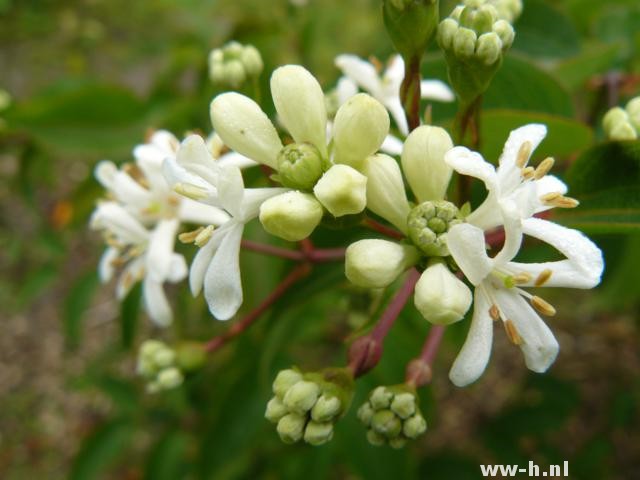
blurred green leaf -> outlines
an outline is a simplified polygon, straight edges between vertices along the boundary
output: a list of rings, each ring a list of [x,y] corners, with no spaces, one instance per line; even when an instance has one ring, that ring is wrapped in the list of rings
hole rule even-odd
[[[94,294],[99,284],[98,276],[95,271],[90,271],[79,278],[72,286],[64,304],[64,330],[67,343],[71,348],[75,348],[80,342],[82,335],[82,323],[86,312],[90,304]]]
[[[133,428],[129,423],[123,420],[113,420],[103,425],[86,440],[82,446],[80,451],[73,463],[70,474],[70,480],[90,480],[103,478],[105,473],[108,468],[118,457],[124,453],[132,440],[133,436]]]
[[[141,304],[142,288],[141,282],[138,282],[131,290],[121,304],[120,316],[121,336],[122,344],[124,348],[129,349],[133,346],[139,322],[139,317]]]
[[[181,432],[169,432],[157,442],[152,449],[147,462],[144,477],[145,480],[178,480],[185,477],[186,473],[186,459],[187,449],[189,445],[189,437]]]
[[[597,74],[601,74],[607,71],[614,65],[621,47],[619,43],[601,44],[590,45],[581,53],[577,56],[567,59],[554,66],[552,70],[555,76],[568,88],[572,90],[576,89],[584,85],[588,79]]]

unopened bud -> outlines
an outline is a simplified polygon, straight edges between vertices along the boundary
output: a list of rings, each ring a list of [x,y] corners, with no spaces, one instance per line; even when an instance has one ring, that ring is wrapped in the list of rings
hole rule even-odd
[[[402,427],[402,423],[398,417],[390,410],[379,410],[374,415],[371,422],[371,427],[378,433],[388,438],[394,437],[401,433]]]
[[[288,145],[283,148],[278,156],[277,163],[278,176],[281,183],[286,187],[301,190],[311,190],[323,173],[323,160],[317,148],[308,143],[303,143],[299,144],[293,143]]]
[[[426,431],[427,425],[424,418],[419,413],[404,421],[403,428],[403,433],[407,438],[415,439]]]
[[[629,116],[630,122],[637,132],[640,132],[640,96],[638,96],[629,101],[626,106],[626,111]]]
[[[434,324],[443,325],[448,325],[462,319],[472,303],[472,295],[470,290],[462,281],[452,274],[446,265],[442,262],[438,262],[429,266],[422,274],[415,287],[414,303],[416,307],[426,320]]]
[[[165,368],[173,365],[175,358],[175,353],[170,349],[166,347],[158,349],[152,357],[154,362],[157,367],[161,368]]]
[[[619,107],[615,107],[607,112],[603,119],[603,127],[608,138],[615,141],[635,140],[638,136],[638,134],[631,123],[631,119],[626,110]]]
[[[502,43],[498,34],[494,32],[490,32],[482,35],[478,38],[476,56],[487,65],[493,64],[498,61],[502,52]]]
[[[267,232],[289,241],[298,241],[308,237],[322,220],[323,208],[313,195],[296,191],[289,191],[272,197],[261,204],[259,216],[260,221]]]
[[[335,217],[359,213],[363,211],[366,205],[366,192],[367,178],[355,169],[347,165],[342,165],[338,164],[331,167],[320,179],[316,184],[313,190],[316,197],[329,212]]]
[[[400,449],[404,447],[406,445],[407,441],[406,439],[400,436],[396,437],[394,437],[389,439],[389,446],[390,446],[395,449]]]
[[[325,423],[316,422],[312,420],[307,423],[304,434],[304,441],[315,446],[324,444],[331,440],[333,436],[333,424],[329,422]]]
[[[372,369],[377,365],[382,355],[382,344],[368,335],[365,335],[355,340],[350,347],[348,352],[349,364],[352,368],[354,372],[354,376],[360,376]]]
[[[375,446],[380,446],[384,445],[386,441],[385,437],[374,430],[373,429],[369,429],[366,434],[367,440],[369,443]]]
[[[374,389],[370,395],[369,400],[372,407],[377,410],[384,409],[389,407],[393,398],[393,393],[384,386],[379,386]]]
[[[502,44],[501,48],[503,52],[507,50],[512,46],[515,36],[515,31],[512,25],[508,22],[504,20],[498,20],[493,26],[493,32],[497,34]]]
[[[176,348],[176,363],[182,371],[187,371],[187,372],[196,370],[202,367],[206,360],[207,353],[202,343],[193,341],[186,341],[178,344]]]
[[[227,84],[233,88],[237,88],[242,85],[246,79],[246,74],[243,66],[241,60],[230,60],[232,61],[226,62],[223,68],[224,80]]]
[[[283,400],[284,405],[291,411],[298,413],[302,415],[311,410],[320,394],[320,389],[316,383],[303,380],[294,384],[286,393]]]
[[[286,393],[291,387],[297,383],[302,380],[302,374],[295,370],[291,369],[286,369],[278,372],[278,373],[272,385],[272,389],[274,394],[281,399],[283,399]]]
[[[273,423],[278,423],[280,419],[286,415],[288,411],[286,407],[278,397],[273,397],[267,404],[265,415],[266,419]]]
[[[281,439],[285,443],[292,444],[302,439],[306,420],[305,416],[295,413],[289,413],[280,419],[277,424],[277,431]]]
[[[367,239],[355,242],[347,248],[345,256],[345,273],[348,279],[354,284],[364,288],[383,288],[389,285],[404,271],[416,263],[420,257],[417,249],[412,246],[379,239]]]
[[[157,382],[162,389],[170,389],[174,388],[178,386],[183,382],[184,378],[181,372],[176,367],[171,367],[160,371],[157,377]]]
[[[408,392],[404,393],[399,393],[395,395],[392,402],[390,406],[391,410],[402,419],[406,419],[415,413],[416,409],[415,396],[411,393]]]
[[[375,412],[375,411],[370,404],[370,402],[365,402],[358,410],[357,415],[359,420],[365,425],[369,426]]]
[[[396,50],[406,59],[422,55],[432,37],[438,22],[438,0],[384,0],[383,5],[383,17],[386,29]]]
[[[458,214],[458,209],[451,202],[443,201],[432,201],[424,202],[412,209],[408,219],[409,231],[409,235],[414,245],[425,253],[430,256],[449,256],[446,240],[449,228],[459,223]]]
[[[522,0],[488,0],[487,4],[488,3],[494,6],[498,15],[498,18],[503,19],[511,23],[515,22],[521,14],[523,9],[523,5]]]
[[[243,49],[241,55],[241,61],[243,65],[248,76],[256,77],[260,75],[264,67],[263,61],[259,51],[255,47],[251,45],[246,45]]]
[[[474,54],[476,46],[477,34],[473,30],[464,27],[460,27],[455,34],[453,41],[453,51],[456,56],[463,59],[470,58]]]
[[[326,422],[331,420],[341,413],[341,403],[339,398],[330,396],[321,395],[317,400],[311,411],[311,418],[317,422]]]

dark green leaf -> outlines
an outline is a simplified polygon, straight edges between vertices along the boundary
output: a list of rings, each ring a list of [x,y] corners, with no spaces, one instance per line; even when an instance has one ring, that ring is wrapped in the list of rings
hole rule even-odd
[[[79,343],[82,336],[82,323],[86,312],[90,304],[97,287],[99,285],[98,276],[94,270],[80,277],[73,285],[64,303],[64,328],[67,344],[74,349]]]
[[[140,282],[134,286],[121,304],[121,313],[120,317],[121,333],[122,346],[129,349],[133,345],[138,326],[141,303],[141,295],[142,287]]]
[[[151,451],[146,467],[144,478],[146,480],[178,480],[185,477],[185,457],[189,442],[189,437],[181,432],[170,432],[158,441]]]

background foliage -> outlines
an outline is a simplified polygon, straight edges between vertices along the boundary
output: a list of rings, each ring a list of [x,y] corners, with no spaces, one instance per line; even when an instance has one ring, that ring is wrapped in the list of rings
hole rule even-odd
[[[178,322],[170,333],[153,331],[139,309],[139,291],[134,290],[122,307],[114,301],[111,287],[99,287],[95,269],[102,245],[98,236],[87,231],[87,218],[101,192],[90,171],[100,158],[126,161],[149,127],[168,128],[179,134],[194,127],[209,131],[208,103],[216,91],[206,77],[206,54],[231,38],[258,46],[264,57],[263,91],[267,93],[268,73],[283,62],[306,64],[327,88],[339,77],[332,58],[345,51],[384,59],[393,52],[382,26],[378,0],[311,0],[301,9],[281,0],[224,0],[212,1],[0,0],[0,87],[11,93],[14,102],[0,114],[0,303],[3,313],[0,345],[0,477],[8,479],[56,478],[86,479],[383,478],[480,478],[478,463],[570,463],[571,478],[633,478],[640,469],[638,320],[640,309],[640,146],[604,142],[599,122],[606,109],[640,92],[640,6],[636,0],[526,0],[513,49],[483,100],[482,150],[495,160],[509,130],[531,120],[547,123],[551,133],[536,155],[554,155],[581,207],[554,219],[589,232],[603,249],[608,266],[602,286],[594,291],[552,293],[559,313],[550,323],[562,346],[558,361],[547,375],[534,375],[525,370],[520,354],[498,333],[492,362],[485,376],[470,389],[455,389],[445,376],[466,331],[467,321],[449,328],[435,368],[435,382],[421,395],[430,430],[422,439],[401,452],[369,446],[353,414],[339,424],[334,441],[325,447],[284,446],[262,416],[274,372],[293,363],[308,368],[344,363],[344,338],[377,315],[379,301],[347,285],[340,264],[320,267],[244,336],[215,355],[204,370],[189,378],[181,390],[149,397],[132,372],[136,346],[150,336],[205,339],[227,327],[210,320],[203,301],[176,289]],[[383,362],[359,383],[354,405],[361,403],[370,387],[401,382],[404,364],[417,353],[428,326],[410,306],[389,336]],[[291,265],[248,252],[242,256],[247,309],[266,296]],[[441,54],[432,46],[423,70],[426,77],[447,78]],[[434,123],[450,125],[456,106],[434,104]],[[323,229],[314,238],[319,245],[344,245],[349,240]],[[250,225],[249,238],[262,239],[260,226]]]

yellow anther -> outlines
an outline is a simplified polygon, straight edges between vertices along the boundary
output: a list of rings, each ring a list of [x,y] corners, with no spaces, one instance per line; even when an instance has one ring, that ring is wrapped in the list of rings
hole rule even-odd
[[[202,247],[207,244],[213,233],[215,228],[213,225],[209,225],[202,230],[196,237],[194,242],[198,247]]]
[[[525,167],[530,157],[532,150],[532,143],[529,141],[525,141],[521,146],[518,151],[516,161],[516,165],[521,169]]]
[[[192,231],[186,232],[184,232],[178,235],[178,237],[179,241],[186,244],[193,243],[194,243],[197,237],[204,229],[204,227],[200,227],[197,229]]]
[[[529,166],[522,169],[521,173],[522,177],[526,180],[533,178],[535,173],[535,169],[533,167]]]
[[[381,61],[375,56],[371,55],[370,57],[369,55],[369,61],[374,67],[377,73],[380,73],[383,69],[383,65]]]
[[[543,203],[547,203],[552,202],[561,197],[563,195],[559,192],[552,192],[541,196],[540,199]]]
[[[560,208],[575,208],[579,205],[579,201],[573,198],[569,197],[563,197],[559,199],[558,198],[558,203],[556,206]]]
[[[174,191],[179,194],[194,200],[201,200],[207,198],[208,195],[206,190],[202,188],[192,184],[181,183],[177,183],[174,187]]]
[[[514,323],[510,320],[506,320],[504,323],[505,330],[508,337],[511,342],[515,345],[519,346],[523,344],[524,342],[517,330]]]
[[[495,321],[499,320],[500,318],[500,313],[498,308],[497,305],[493,304],[490,308],[489,310],[489,314],[491,318]]]
[[[543,285],[549,280],[552,275],[552,270],[548,269],[545,269],[538,275],[534,283],[534,286],[539,287]]]
[[[532,306],[540,313],[547,316],[552,316],[556,314],[556,309],[549,303],[540,297],[536,296],[533,296],[530,301]]]
[[[552,157],[548,157],[541,162],[536,169],[534,176],[536,180],[543,178],[551,169],[556,161]]]
[[[529,283],[532,279],[532,277],[529,273],[525,272],[522,272],[512,277],[514,281],[517,284],[525,284]]]

